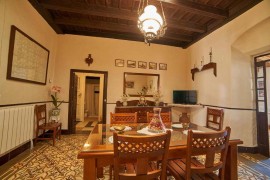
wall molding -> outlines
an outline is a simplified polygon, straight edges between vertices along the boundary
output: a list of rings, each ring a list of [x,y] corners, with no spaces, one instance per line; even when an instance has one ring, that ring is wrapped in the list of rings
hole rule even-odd
[[[42,101],[38,102],[34,102],[22,103],[12,104],[8,104],[0,105],[0,107],[8,107],[13,106],[28,105],[34,104],[47,103],[52,103],[52,101]],[[63,101],[63,103],[70,103],[67,101]]]
[[[213,105],[203,104],[199,104],[202,105],[204,108],[204,106],[208,107],[212,107],[225,109],[234,110],[245,110],[252,111],[256,111],[256,109],[250,108],[236,108],[232,107],[220,106]]]

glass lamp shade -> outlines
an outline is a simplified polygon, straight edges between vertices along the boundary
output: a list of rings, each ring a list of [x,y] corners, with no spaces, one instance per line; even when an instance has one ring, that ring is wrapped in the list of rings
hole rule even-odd
[[[151,36],[157,36],[157,33],[160,29],[163,24],[163,20],[161,16],[157,13],[157,11],[156,7],[152,5],[145,6],[144,13],[139,16],[138,25],[140,29],[143,33],[147,35],[147,34]]]

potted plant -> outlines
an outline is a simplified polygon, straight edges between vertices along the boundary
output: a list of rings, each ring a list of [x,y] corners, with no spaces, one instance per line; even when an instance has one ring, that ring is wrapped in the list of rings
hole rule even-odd
[[[52,102],[54,106],[54,108],[52,110],[51,115],[54,116],[58,116],[60,115],[60,111],[59,106],[65,101],[58,101],[58,99],[57,94],[61,92],[61,87],[57,86],[53,86],[51,89],[51,91],[52,95],[51,93]]]

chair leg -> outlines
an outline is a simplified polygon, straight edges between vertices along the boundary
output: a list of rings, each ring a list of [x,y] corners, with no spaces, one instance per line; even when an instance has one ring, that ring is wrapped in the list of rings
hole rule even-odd
[[[61,138],[61,134],[62,124],[60,125],[59,134],[59,141]]]
[[[109,179],[112,180],[112,177],[113,165],[110,165],[109,168]]]
[[[39,129],[37,128],[36,133],[35,144],[35,146],[37,142]]]
[[[57,130],[58,129],[54,129],[53,132],[53,146],[55,146],[55,141]]]

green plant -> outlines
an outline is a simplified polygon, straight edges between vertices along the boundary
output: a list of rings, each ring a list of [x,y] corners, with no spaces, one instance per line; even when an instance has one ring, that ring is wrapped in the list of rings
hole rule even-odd
[[[51,90],[52,93],[55,93],[53,94],[51,94],[52,102],[54,106],[55,109],[59,109],[57,108],[65,101],[58,101],[57,94],[58,93],[60,93],[61,89],[61,87],[57,86],[53,86]]]

